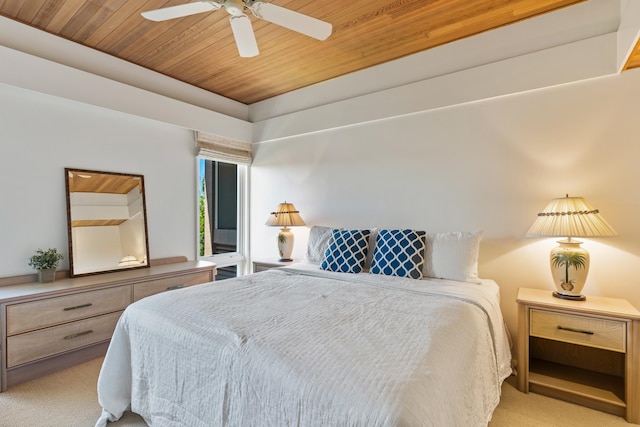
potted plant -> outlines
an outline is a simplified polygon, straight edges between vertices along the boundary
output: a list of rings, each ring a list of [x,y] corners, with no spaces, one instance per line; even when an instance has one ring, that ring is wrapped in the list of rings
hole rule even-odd
[[[34,255],[30,257],[28,264],[38,271],[38,281],[42,283],[49,282],[53,282],[55,279],[55,273],[60,261],[65,257],[60,253],[58,252],[56,248],[51,248],[45,251],[41,249],[36,250]]]

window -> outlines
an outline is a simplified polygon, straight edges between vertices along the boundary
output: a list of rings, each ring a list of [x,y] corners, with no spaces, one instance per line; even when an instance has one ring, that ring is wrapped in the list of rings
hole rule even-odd
[[[246,180],[246,166],[205,159],[199,159],[199,255],[201,259],[211,260],[218,265],[218,274],[216,281],[242,274],[244,267],[243,223],[242,218],[243,208],[242,197],[245,192],[241,186]]]
[[[199,258],[215,262],[218,267],[217,281],[245,274],[249,268],[245,265],[247,249],[247,185],[251,155],[251,144],[225,139],[213,135],[196,132],[196,139],[199,149],[198,156],[199,214],[198,243]]]

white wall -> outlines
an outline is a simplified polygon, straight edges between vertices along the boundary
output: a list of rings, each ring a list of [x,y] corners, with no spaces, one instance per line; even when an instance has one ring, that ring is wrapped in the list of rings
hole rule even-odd
[[[193,259],[196,255],[196,166],[192,132],[180,127],[9,86],[0,84],[0,175],[2,182],[0,191],[0,277],[35,273],[26,263],[36,248],[57,247],[65,256],[60,269],[68,269],[68,253],[64,167],[140,174],[144,175],[151,259],[180,255]]]
[[[279,202],[287,201],[295,204],[308,224],[354,227],[411,227],[433,231],[484,230],[479,269],[481,277],[494,278],[501,286],[502,306],[510,331],[516,332],[516,294],[519,287],[552,289],[548,258],[555,239],[534,239],[523,236],[537,215],[552,198],[566,195],[582,196],[598,209],[619,233],[619,237],[585,241],[584,245],[591,253],[591,270],[584,290],[585,294],[627,298],[640,309],[636,279],[640,274],[640,194],[638,190],[640,149],[637,128],[637,101],[640,97],[640,69],[617,75],[475,102],[263,143],[257,146],[251,173],[252,249],[254,257],[276,257],[276,228],[263,226],[269,214]],[[303,257],[308,229],[294,228],[297,240],[293,256]]]

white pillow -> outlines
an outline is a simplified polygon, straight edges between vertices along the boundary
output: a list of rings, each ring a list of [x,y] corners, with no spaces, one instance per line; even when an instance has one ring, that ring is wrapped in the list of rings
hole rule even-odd
[[[319,226],[314,225],[310,229],[306,254],[305,259],[310,262],[318,263],[322,262],[325,252],[329,245],[329,241],[332,236],[333,227]]]
[[[481,283],[478,277],[478,266],[479,244],[482,237],[482,231],[471,232],[428,233],[426,237],[425,262],[424,275],[426,277],[445,279],[466,282],[477,283]]]

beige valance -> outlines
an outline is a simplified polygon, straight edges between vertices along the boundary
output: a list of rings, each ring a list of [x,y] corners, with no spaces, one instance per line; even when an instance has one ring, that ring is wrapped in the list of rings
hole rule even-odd
[[[252,161],[252,144],[248,142],[240,141],[204,132],[196,131],[195,134],[196,143],[198,150],[197,155],[208,159],[232,163],[249,165]]]

